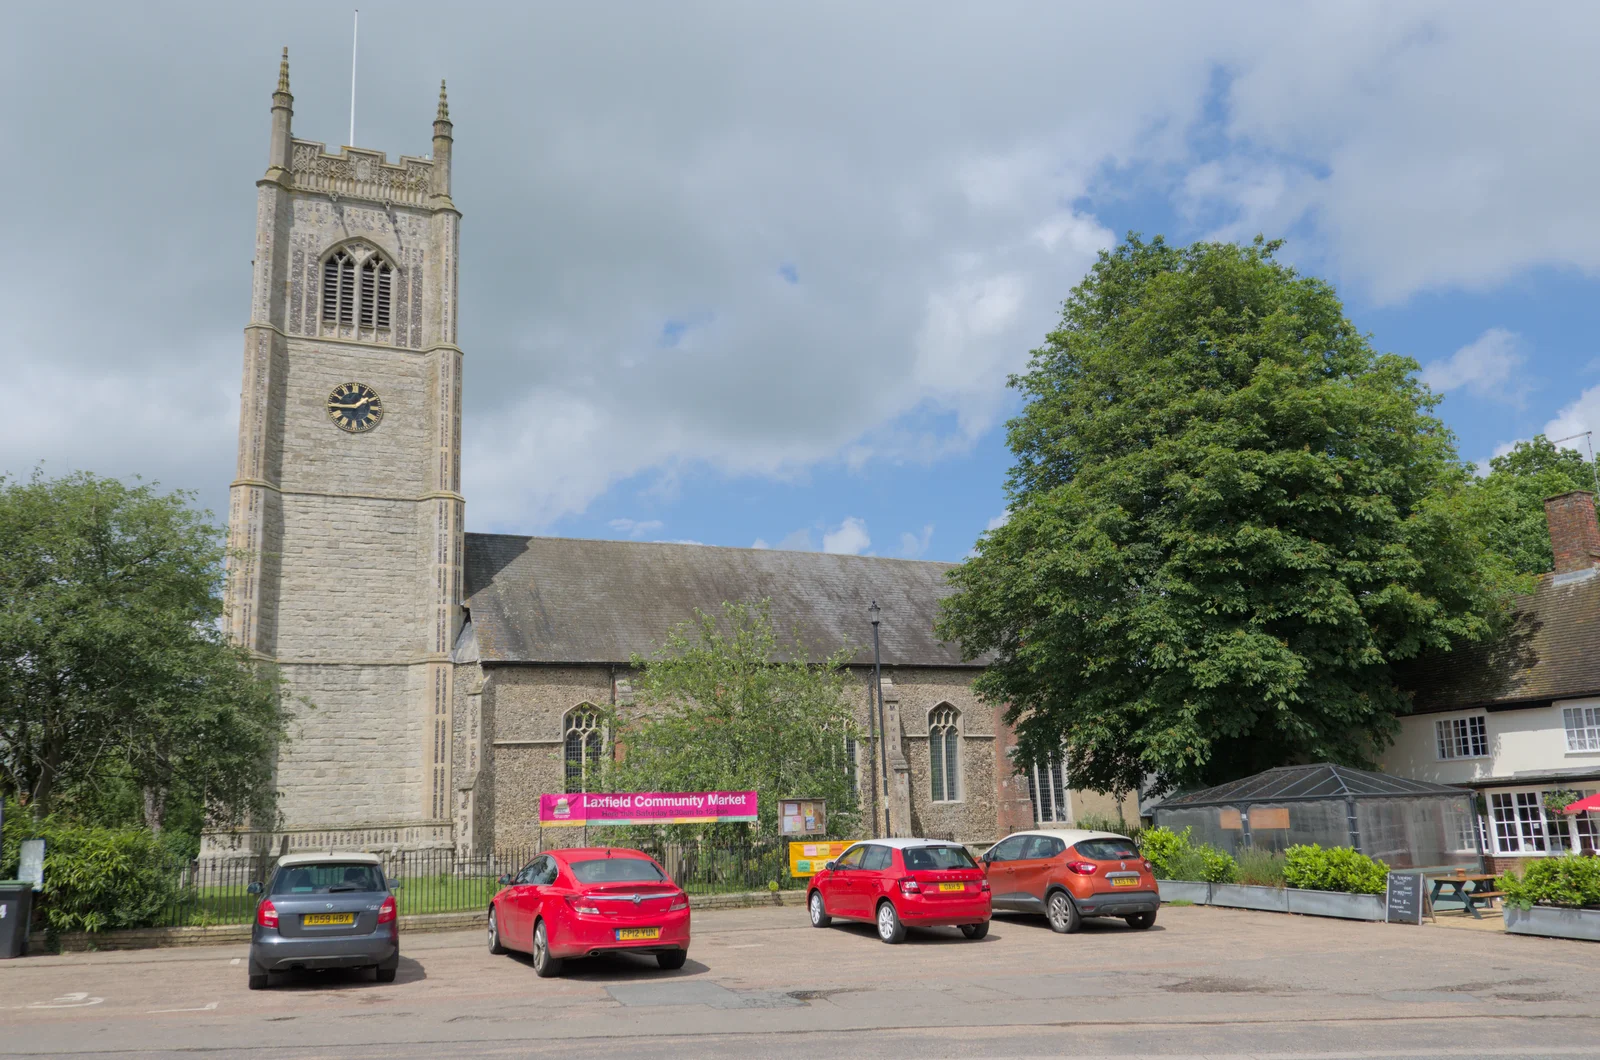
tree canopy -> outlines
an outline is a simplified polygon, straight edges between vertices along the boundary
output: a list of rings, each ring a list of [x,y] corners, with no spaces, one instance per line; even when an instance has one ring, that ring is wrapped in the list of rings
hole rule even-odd
[[[189,506],[189,496],[81,473],[49,481],[37,472],[29,481],[0,480],[0,787],[22,800],[41,818],[65,800],[76,804],[94,824],[127,823],[94,819],[133,795],[144,823],[159,831],[177,800],[195,828],[202,816],[219,825],[269,817],[272,806],[272,753],[284,730],[276,678],[224,639],[218,627],[223,551],[220,531]]]
[[[1518,574],[1540,574],[1552,570],[1554,561],[1543,502],[1545,498],[1575,490],[1596,490],[1594,467],[1573,449],[1558,448],[1542,434],[1529,441],[1517,443],[1509,452],[1490,459],[1490,472],[1474,484],[1468,507],[1468,516],[1479,529],[1489,547],[1507,558]]]
[[[1276,243],[1171,245],[1132,237],[1100,259],[1064,304],[1062,320],[1012,383],[1026,403],[1008,429],[1015,462],[1007,482],[1011,518],[979,541],[974,557],[957,570],[939,629],[972,656],[994,654],[977,687],[987,699],[1007,703],[1025,760],[1067,753],[1075,785],[1125,791],[1153,773],[1166,785],[1207,783],[1302,759],[1369,765],[1409,706],[1389,664],[1489,635],[1517,583],[1509,564],[1462,517],[1471,481],[1449,431],[1432,415],[1438,399],[1414,379],[1415,361],[1376,350],[1348,319],[1332,287],[1275,261]]]
[[[719,616],[696,611],[696,621],[678,626],[651,659],[635,656],[633,685],[640,714],[628,720],[619,735],[622,748],[614,782],[624,791],[756,790],[759,808],[758,835],[776,836],[777,801],[783,798],[826,798],[830,835],[851,835],[858,817],[857,799],[846,754],[847,740],[857,737],[850,700],[858,691],[845,667],[853,652],[849,648],[816,660],[798,640],[781,652],[766,603],[726,602]]]

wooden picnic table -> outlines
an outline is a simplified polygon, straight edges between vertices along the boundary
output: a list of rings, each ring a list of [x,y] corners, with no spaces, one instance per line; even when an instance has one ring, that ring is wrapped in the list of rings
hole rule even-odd
[[[1498,877],[1494,874],[1470,873],[1459,872],[1428,877],[1432,884],[1430,895],[1430,906],[1435,907],[1445,887],[1453,889],[1449,899],[1461,901],[1465,909],[1476,919],[1481,919],[1480,907],[1486,907],[1493,898],[1502,897],[1504,893],[1493,889],[1493,883]]]

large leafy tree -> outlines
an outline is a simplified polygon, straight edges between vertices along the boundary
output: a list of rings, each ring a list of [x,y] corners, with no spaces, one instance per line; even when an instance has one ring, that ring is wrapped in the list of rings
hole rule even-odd
[[[978,689],[1008,706],[1025,758],[1043,759],[1067,749],[1075,784],[1118,792],[1155,773],[1166,785],[1207,783],[1298,760],[1370,763],[1409,704],[1390,672],[1391,663],[1489,634],[1515,582],[1504,559],[1489,550],[1463,515],[1470,478],[1409,358],[1378,353],[1347,318],[1331,286],[1276,262],[1277,243],[1170,245],[1131,237],[1099,260],[1065,303],[1062,321],[1013,383],[1027,402],[1008,430],[1016,461],[1008,480],[1011,519],[979,541],[976,555],[958,570],[940,629],[973,656],[993,653]]]
[[[1594,467],[1573,449],[1559,448],[1541,434],[1530,441],[1516,443],[1512,450],[1490,460],[1490,471],[1474,485],[1468,506],[1469,515],[1491,548],[1507,558],[1519,574],[1540,574],[1553,570],[1553,556],[1543,502],[1545,498],[1574,490],[1596,490]]]
[[[758,835],[775,836],[778,799],[799,797],[827,799],[830,834],[850,835],[859,809],[846,758],[846,740],[858,736],[850,703],[860,690],[845,668],[854,650],[846,648],[818,659],[795,637],[780,645],[766,603],[728,602],[719,616],[697,611],[695,621],[678,626],[651,659],[635,657],[633,686],[640,712],[623,723],[621,761],[615,766],[617,790],[756,790],[759,807]]]
[[[275,678],[225,641],[218,628],[223,550],[220,534],[182,493],[162,494],[149,484],[130,485],[80,472],[50,481],[37,473],[27,481],[0,480],[0,784],[43,817],[65,793],[81,795],[109,786],[131,785],[137,793],[147,826],[160,830],[174,796],[220,824],[268,816],[272,803],[272,752],[284,729]],[[115,799],[84,797],[84,806],[104,806]]]

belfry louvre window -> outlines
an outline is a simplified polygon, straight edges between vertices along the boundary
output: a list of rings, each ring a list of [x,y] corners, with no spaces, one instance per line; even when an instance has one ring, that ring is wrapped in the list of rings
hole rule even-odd
[[[575,793],[597,791],[601,782],[601,754],[604,734],[597,711],[593,707],[583,706],[569,712],[566,719],[564,743],[565,793]]]
[[[1436,733],[1438,756],[1441,760],[1484,757],[1488,755],[1485,715],[1475,715],[1465,718],[1440,720],[1436,722]]]
[[[392,315],[393,269],[380,255],[373,253],[358,265],[355,257],[348,250],[341,250],[323,262],[322,319],[324,323],[347,326],[359,324],[362,328],[390,328]]]
[[[929,750],[931,793],[933,802],[957,801],[959,797],[959,756],[960,752],[959,713],[954,707],[945,706],[934,709],[929,716]]]

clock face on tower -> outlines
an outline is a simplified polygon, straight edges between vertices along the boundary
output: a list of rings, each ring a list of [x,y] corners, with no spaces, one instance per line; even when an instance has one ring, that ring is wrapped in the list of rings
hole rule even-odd
[[[352,433],[363,433],[376,427],[383,417],[383,410],[379,397],[370,387],[359,383],[345,383],[334,388],[326,405],[329,416],[340,429]]]

